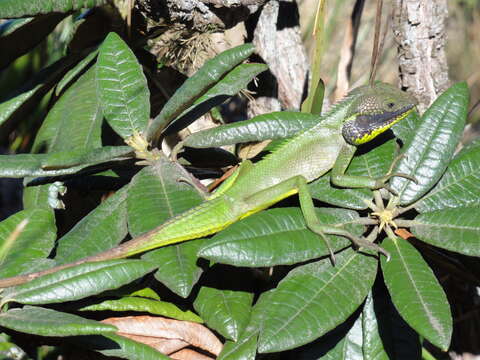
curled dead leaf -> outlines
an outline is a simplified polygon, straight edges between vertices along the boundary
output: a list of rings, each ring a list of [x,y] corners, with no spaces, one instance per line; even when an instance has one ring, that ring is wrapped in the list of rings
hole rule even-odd
[[[176,360],[211,360],[211,358],[205,355],[199,353],[191,349],[183,349],[171,355],[170,354],[170,358]]]
[[[207,328],[200,324],[186,321],[182,321],[160,317],[146,316],[130,316],[126,317],[107,318],[101,322],[113,325],[119,329],[118,334],[132,339],[153,347],[165,354],[169,354],[177,347],[175,351],[186,346],[193,346],[208,352],[212,354],[217,355],[221,352],[223,345],[217,337]],[[169,340],[173,343],[168,344]],[[163,347],[167,352],[163,351]]]

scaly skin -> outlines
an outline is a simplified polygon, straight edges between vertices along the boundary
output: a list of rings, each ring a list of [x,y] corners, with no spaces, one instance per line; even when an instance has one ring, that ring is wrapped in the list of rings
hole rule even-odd
[[[360,246],[367,246],[381,252],[381,248],[364,240],[356,238],[342,230],[327,227],[320,224],[313,209],[313,203],[305,185],[332,169],[332,183],[344,187],[363,187],[373,189],[386,187],[385,183],[392,175],[377,179],[361,176],[348,176],[344,174],[358,145],[371,140],[405,117],[414,107],[416,103],[414,98],[387,84],[377,83],[374,87],[366,86],[355,89],[329,112],[320,118],[318,124],[304,130],[284,143],[273,152],[258,163],[252,165],[248,160],[233,174],[236,178],[220,188],[208,199],[200,205],[174,217],[158,227],[117,247],[72,263],[49,269],[45,271],[0,280],[0,288],[21,284],[43,275],[87,262],[93,262],[127,257],[156,248],[197,238],[216,233],[242,218],[262,210],[283,199],[299,192],[301,207],[309,228],[320,235],[325,239],[324,234],[334,234],[347,237]]]

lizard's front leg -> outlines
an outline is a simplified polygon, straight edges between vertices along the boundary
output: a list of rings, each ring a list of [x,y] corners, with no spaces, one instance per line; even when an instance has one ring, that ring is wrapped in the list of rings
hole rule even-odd
[[[345,188],[368,188],[374,190],[384,188],[393,194],[396,195],[395,191],[386,184],[390,178],[396,176],[406,178],[413,181],[417,180],[408,174],[398,173],[391,173],[396,160],[394,162],[386,175],[376,178],[365,176],[346,175],[345,172],[349,165],[356,150],[356,146],[345,144],[342,148],[332,169],[331,180],[334,185]]]
[[[306,179],[299,175],[286,180],[266,189],[260,191],[242,200],[251,208],[265,208],[283,199],[296,193],[299,193],[300,206],[306,222],[307,227],[312,231],[321,236],[327,247],[333,262],[335,257],[326,235],[337,235],[347,238],[358,247],[363,247],[377,251],[389,257],[389,254],[379,246],[367,240],[354,235],[344,229],[331,225],[322,224],[318,218],[315,209],[311,195],[308,188]]]

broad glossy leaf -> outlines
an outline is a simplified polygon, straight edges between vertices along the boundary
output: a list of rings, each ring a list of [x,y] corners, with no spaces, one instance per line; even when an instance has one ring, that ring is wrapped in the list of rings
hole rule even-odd
[[[124,138],[128,138],[135,133],[143,133],[149,120],[150,110],[149,92],[145,75],[133,52],[123,40],[115,33],[111,32],[106,38],[100,48],[96,66],[97,89],[104,115],[110,125],[118,134]]]
[[[390,185],[399,195],[401,205],[407,205],[418,199],[433,187],[444,173],[453,155],[463,130],[467,113],[469,95],[467,85],[463,83],[459,83],[452,86],[439,97],[423,115],[420,124],[416,130],[414,135],[405,146],[403,152],[404,156],[398,163],[394,171],[415,176],[419,184],[405,178],[395,177],[391,180]]]
[[[191,185],[178,180],[189,176],[183,169],[176,164],[165,160],[160,160],[153,165],[144,168],[133,177],[128,189],[128,197],[127,201],[129,230],[132,236],[137,236],[154,228],[160,225],[172,217],[197,205],[202,201],[202,197]]]
[[[3,302],[13,301],[25,304],[46,304],[76,300],[103,292],[104,291],[114,289],[126,284],[152,271],[156,266],[144,260],[126,260],[113,260],[83,264],[37,278],[27,283],[12,288],[8,288],[3,294]]]
[[[259,301],[256,305],[257,310],[252,316],[260,316],[262,320],[258,346],[259,352],[276,352],[297,347],[312,341],[344,322],[364,300],[373,284],[377,270],[377,261],[375,257],[369,256],[351,249],[347,249],[336,256],[336,265],[332,266],[331,261],[327,259],[301,266],[291,271],[263,301]]]
[[[107,0],[46,0],[39,1],[25,0],[2,0],[0,3],[0,13],[2,18],[14,18],[37,15],[38,14],[44,14],[54,12],[68,12],[74,10],[79,10],[83,8],[98,6],[105,4]]]
[[[197,322],[201,323],[204,321],[197,315],[190,311],[183,311],[172,303],[138,297],[125,297],[115,300],[106,300],[100,303],[87,306],[79,309],[83,311],[107,311],[105,310],[120,312],[143,312],[168,317],[179,320]]]
[[[32,271],[32,267],[36,267],[35,262],[45,259],[49,254],[54,245],[56,236],[56,230],[54,214],[50,211],[39,209],[32,209],[18,212],[0,223],[0,248],[6,252],[0,259],[0,277],[3,278],[9,277]],[[6,243],[16,229],[22,221],[27,221],[25,226],[11,244]]]
[[[133,360],[169,360],[170,358],[154,349],[154,348],[147,345],[113,333],[106,333],[101,336],[82,336],[81,338],[75,339],[76,343],[80,342],[85,344],[88,347],[106,356],[123,358]]]
[[[100,148],[102,144],[101,139],[101,127],[103,118],[95,88],[95,72],[93,67],[83,75],[62,95],[49,112],[44,121],[36,137],[32,152],[54,152],[78,149]]]
[[[194,133],[186,138],[184,142],[184,146],[199,148],[203,148],[241,143],[266,140],[271,139],[287,138],[315,124],[320,120],[319,116],[310,114],[284,111],[285,112],[274,112],[257,116],[248,120],[233,123],[212,128]]]
[[[177,131],[185,127],[214,107],[223,103],[227,98],[236,94],[243,89],[247,87],[248,83],[256,76],[260,73],[268,69],[268,67],[264,64],[249,63],[239,65],[227,74],[221,80],[195,101],[193,105],[183,112],[177,119],[173,121],[165,131],[170,134],[173,131]]]
[[[75,261],[85,257],[93,255],[112,248],[120,243],[126,236],[128,232],[127,225],[127,208],[126,203],[127,191],[127,187],[124,187],[108,198],[77,223],[68,233],[58,240],[58,245],[55,260],[57,264],[63,264]]]
[[[208,326],[218,332],[227,339],[237,341],[240,335],[247,325],[249,321],[253,298],[253,294],[245,292],[237,291],[220,290],[203,286],[200,290],[194,303],[194,308],[205,320]]]
[[[292,264],[328,255],[329,253],[324,241],[316,234],[307,228],[300,208],[279,208],[265,211],[255,214],[233,224],[209,240],[199,251],[199,255],[212,261],[239,266],[257,267],[264,266],[272,266],[282,264]],[[357,235],[363,233],[363,226],[354,224],[358,216],[357,212],[340,209],[323,209],[316,209],[320,222],[326,224],[341,224],[349,231]],[[338,251],[351,243],[341,236],[327,236],[334,251]]]
[[[12,309],[4,313],[0,314],[0,326],[29,334],[44,336],[57,336],[61,337],[65,336],[86,335],[95,334],[112,333],[116,331],[116,327],[108,324],[103,324],[97,321],[85,319],[79,316],[39,307],[28,306],[21,308]]]
[[[151,262],[157,265],[158,269],[154,274],[155,278],[166,286],[172,291],[178,295],[185,298],[188,297],[193,287],[199,279],[203,271],[197,264],[198,257],[197,255],[198,251],[207,240],[203,239],[195,239],[187,242],[172,246],[163,247],[145,254],[142,258]]]
[[[124,160],[133,157],[133,150],[128,146],[106,146],[101,148],[93,149],[67,151],[63,151],[49,154],[28,154],[6,155],[0,155],[0,162],[2,166],[0,169],[0,176],[18,178],[32,176],[57,176],[76,173],[85,168],[107,162]]]
[[[364,200],[370,200],[374,197],[372,191],[368,189],[344,189],[333,186],[330,180],[330,175],[326,175],[309,184],[309,189],[312,196],[314,198],[330,204],[357,210],[362,210],[368,208]],[[346,173],[349,175],[360,176],[367,176],[375,178],[386,174],[394,157],[394,153],[396,145],[394,140],[390,140],[378,146],[363,154],[354,157]]]
[[[451,161],[446,172],[437,185],[428,193],[415,204],[415,208],[420,212],[432,211],[447,208],[454,208],[480,205],[480,146],[472,146],[470,149],[463,151]]]
[[[395,239],[386,239],[381,246],[393,256],[389,262],[382,258],[382,266],[385,282],[393,302],[400,314],[410,326],[431,343],[446,351],[450,344],[452,329],[452,318],[448,301],[443,290],[432,271],[420,254],[409,242],[398,238]]]
[[[419,239],[429,244],[455,252],[471,256],[480,256],[480,205],[473,207],[463,207],[439,210],[424,213],[417,216],[411,228],[412,233]]]
[[[32,18],[12,20],[1,25],[0,30],[0,49],[2,49],[2,55],[0,59],[0,69],[2,69],[18,57],[25,54],[41,42],[55,27],[66,15],[57,13],[51,13],[49,14]],[[1,10],[2,3],[0,3],[0,16],[4,16]]]
[[[244,44],[223,52],[205,63],[193,76],[186,80],[165,105],[160,113],[149,126],[147,133],[147,139],[150,140],[158,134],[173,120],[189,107],[201,96],[226,75],[232,69],[250,56],[254,50],[253,44]]]

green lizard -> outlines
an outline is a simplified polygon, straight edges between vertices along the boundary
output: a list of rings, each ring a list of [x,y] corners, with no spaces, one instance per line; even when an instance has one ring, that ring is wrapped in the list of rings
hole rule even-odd
[[[382,248],[362,238],[356,237],[343,229],[321,224],[317,218],[307,184],[331,170],[331,180],[334,185],[347,188],[389,189],[386,183],[393,176],[409,177],[403,174],[389,174],[377,179],[365,176],[352,176],[344,174],[359,144],[368,142],[408,115],[415,108],[416,99],[388,84],[377,83],[373,86],[363,86],[354,90],[343,100],[338,103],[327,114],[320,117],[319,122],[290,138],[259,162],[244,161],[236,171],[210,196],[201,204],[172,218],[163,224],[148,232],[107,251],[80,260],[76,262],[52,268],[41,272],[0,280],[0,288],[20,284],[42,275],[86,262],[90,262],[127,257],[156,248],[213,234],[250,215],[264,209],[285,198],[298,193],[302,211],[309,229],[318,234],[326,241],[325,234],[344,236],[352,241],[355,245],[374,249],[387,255]]]

